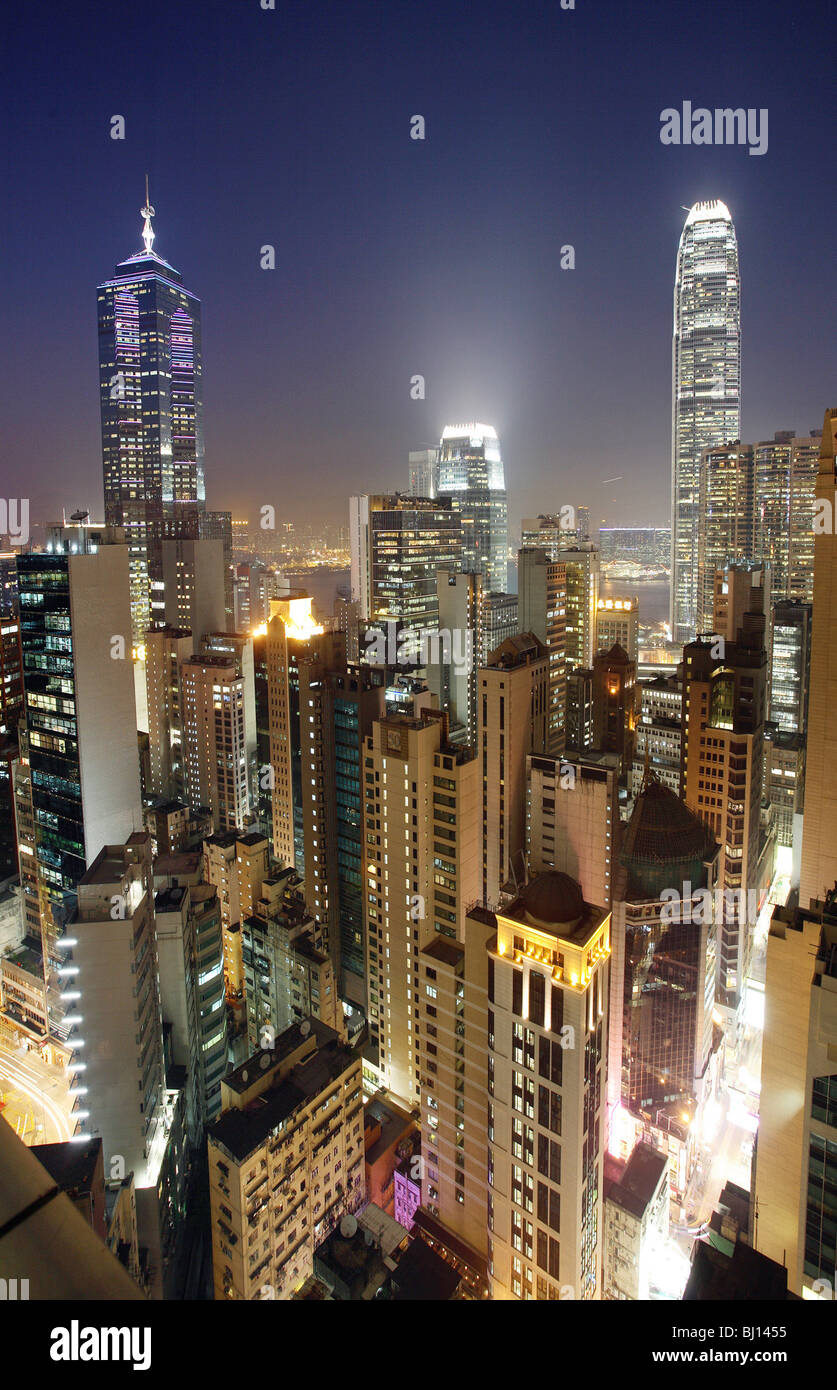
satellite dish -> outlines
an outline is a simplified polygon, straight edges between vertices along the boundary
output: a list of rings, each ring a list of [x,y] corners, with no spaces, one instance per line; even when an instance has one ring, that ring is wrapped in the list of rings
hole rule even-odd
[[[303,1020],[300,1025],[300,1032],[303,1037],[308,1036],[311,1030],[311,1023],[307,1020]]]
[[[350,1239],[357,1233],[358,1227],[358,1223],[356,1217],[351,1214],[347,1214],[342,1217],[340,1224],[340,1232],[343,1237]]]
[[[89,516],[89,511],[79,510],[71,514],[71,522],[84,522]]]

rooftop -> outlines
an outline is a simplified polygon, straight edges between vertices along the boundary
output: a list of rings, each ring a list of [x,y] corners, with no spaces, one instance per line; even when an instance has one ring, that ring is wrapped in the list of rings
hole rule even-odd
[[[604,912],[593,905],[585,903],[580,885],[568,875],[556,870],[547,870],[529,881],[515,900],[498,914],[503,918],[536,928],[581,946],[600,926]]]
[[[437,934],[422,950],[422,954],[447,965],[455,969],[460,962],[464,953],[464,945]]]
[[[299,1061],[240,1108],[230,1107],[208,1129],[209,1139],[225,1148],[236,1161],[242,1161],[263,1143],[270,1133],[326,1088],[355,1062],[355,1054],[341,1043],[339,1035],[314,1019],[292,1026],[281,1034],[272,1050],[259,1050],[242,1065],[224,1077],[222,1086],[244,1098],[269,1073],[279,1071],[281,1062],[307,1043],[314,1045]]]
[[[460,1275],[421,1238],[416,1238],[402,1257],[392,1276],[393,1299],[403,1301],[428,1300],[446,1301],[452,1298],[460,1283]]]
[[[636,1217],[641,1218],[657,1190],[667,1163],[667,1157],[646,1143],[641,1142],[634,1149],[629,1158],[624,1172],[609,1192],[609,1200]]]
[[[90,1190],[102,1152],[102,1137],[95,1137],[85,1144],[59,1142],[32,1146],[32,1152],[62,1190],[84,1192]]]

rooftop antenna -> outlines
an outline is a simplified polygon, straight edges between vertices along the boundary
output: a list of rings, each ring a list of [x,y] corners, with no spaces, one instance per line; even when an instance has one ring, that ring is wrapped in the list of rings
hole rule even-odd
[[[155,214],[155,209],[150,203],[149,192],[148,175],[147,173],[145,178],[146,190],[146,199],[144,208],[140,210],[141,216],[145,219],[142,234],[146,255],[150,255],[152,251],[152,245],[155,238],[155,234],[151,225],[151,219]]]

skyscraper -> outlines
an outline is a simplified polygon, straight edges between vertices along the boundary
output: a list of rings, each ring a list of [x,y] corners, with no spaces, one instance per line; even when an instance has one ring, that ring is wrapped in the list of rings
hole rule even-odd
[[[611,912],[585,901],[580,884],[567,875],[551,869],[532,879],[509,906],[496,913],[496,937],[489,942],[489,1088],[494,1101],[489,1146],[491,1253],[491,1299],[560,1299],[568,1286],[578,1300],[600,1299],[603,1183],[607,1076]]]
[[[184,288],[180,273],[152,249],[155,235],[150,224],[154,213],[146,191],[146,203],[142,211],[144,248],[117,265],[113,276],[97,288],[102,448],[106,523],[124,527],[131,557],[131,604],[134,640],[139,642],[152,619],[152,593],[162,600],[162,540],[200,536],[200,518],[205,509],[202,418],[201,301]]]
[[[813,898],[821,899],[837,880],[837,791],[833,775],[835,743],[834,707],[837,690],[837,589],[837,542],[834,530],[834,507],[837,478],[834,461],[837,456],[837,410],[831,409],[825,414],[816,486],[817,518],[815,525],[814,595],[813,604],[803,847],[799,902],[804,909]]]
[[[549,708],[546,752],[556,758],[563,753],[566,745],[566,636],[567,572],[564,564],[549,559],[545,551],[537,547],[525,547],[518,552],[519,621],[521,631],[534,634],[547,648],[549,657]]]
[[[510,638],[497,649],[478,673],[478,751],[481,757],[483,825],[482,834],[482,898],[487,905],[499,904],[503,887],[514,874],[521,881],[526,830],[526,755],[534,754],[546,755],[549,711],[549,654],[545,645],[531,632]]]
[[[740,439],[740,283],[736,235],[729,211],[724,203],[716,200],[696,203],[688,213],[679,244],[674,297],[673,352],[671,639],[682,644],[691,640],[696,631],[697,539],[701,450]]]
[[[68,553],[62,545],[50,552],[18,556],[25,712],[31,773],[31,796],[45,963],[52,955],[54,943],[79,880],[105,843],[117,835],[123,839],[142,825],[132,662],[130,658],[130,624],[127,547],[108,543],[82,553]]]
[[[432,498],[437,497],[439,465],[439,446],[435,446],[409,452],[409,493],[413,496]]]
[[[392,1094],[413,1105],[419,1099],[419,1078],[417,1030],[420,951],[437,936],[456,941],[468,907],[479,895],[479,764],[468,747],[447,744],[447,718],[438,711],[425,711],[422,718],[393,717],[376,720],[364,748],[365,915],[369,992],[370,1047],[365,1056],[377,1068],[380,1081]]]
[[[460,543],[460,516],[450,497],[434,499],[396,495],[354,495],[350,500],[350,538],[352,598],[360,603],[360,617],[370,627],[380,628],[393,621],[399,630],[410,629],[416,633],[438,629],[438,599],[435,567],[477,569],[478,565],[466,563]],[[367,649],[361,630],[361,655]]]
[[[702,634],[710,631],[713,617],[716,573],[729,563],[753,561],[755,557],[754,451],[751,445],[731,444],[702,450],[699,467],[696,572],[696,596],[695,621],[696,631]]]
[[[762,833],[760,813],[763,775],[763,742],[767,672],[761,589],[749,586],[750,571],[730,568],[731,588],[727,620],[718,605],[713,619],[716,633],[724,639],[723,654],[715,637],[695,641],[684,648],[683,687],[682,794],[687,806],[726,847],[718,873],[718,883],[725,891],[722,921],[718,921],[718,960],[717,1001],[728,1022],[740,1021],[740,1007],[750,967],[756,917],[752,894],[759,896],[771,877],[773,844]],[[741,585],[750,598],[750,607],[739,620]]]
[[[482,571],[488,590],[505,592],[507,587],[508,543],[507,502],[503,466],[497,434],[493,426],[477,423],[444,427],[440,444],[438,491],[439,498],[450,497],[455,511],[459,513],[462,530],[462,569]]]
[[[773,595],[776,600],[795,598],[810,602],[813,592],[814,539],[813,525],[814,500],[821,432],[813,429],[807,436],[796,436],[793,431],[777,431],[772,441],[759,442],[754,446],[755,458],[754,476],[755,554],[771,566]]]
[[[759,1134],[755,1158],[754,1188],[756,1201],[755,1248],[787,1267],[789,1288],[799,1296],[833,1300],[835,1276],[835,1228],[837,1224],[837,1081],[834,1070],[837,1047],[837,903],[833,889],[822,900],[812,899],[810,908],[776,907],[768,936],[765,984],[765,1017]]]

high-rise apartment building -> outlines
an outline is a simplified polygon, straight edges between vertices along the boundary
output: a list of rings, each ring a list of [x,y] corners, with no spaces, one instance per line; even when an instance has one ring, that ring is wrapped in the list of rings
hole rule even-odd
[[[235,630],[234,611],[234,583],[232,517],[229,511],[204,511],[199,520],[199,532],[201,539],[221,541],[222,555],[225,613],[226,619],[224,626],[229,631]]]
[[[180,668],[181,698],[181,734],[185,797],[193,807],[208,807],[215,831],[244,830],[251,818],[246,687],[235,658],[207,655],[188,656]]]
[[[384,714],[385,691],[365,664],[351,669],[342,664],[329,668],[324,661],[313,656],[299,664],[301,762],[305,772],[300,781],[303,823],[306,900],[321,930],[342,997],[356,1009],[366,1011],[368,995],[367,957],[363,915],[364,882],[363,787],[364,745],[375,720]],[[342,663],[342,652],[332,652]]]
[[[504,472],[498,437],[494,428],[486,424],[470,423],[444,427],[439,448],[438,499],[450,498],[451,505],[461,524],[462,569],[482,572],[486,589],[505,592],[507,588],[508,556],[508,520]]]
[[[436,935],[420,952],[419,988],[420,1028],[416,1044],[421,1072],[421,1201],[428,1214],[476,1254],[472,1266],[484,1265],[488,1250],[488,1154],[486,1141],[491,1100],[487,1084],[489,1061],[488,944],[496,932],[493,915],[477,905],[466,915],[459,941]]]
[[[703,449],[699,463],[699,500],[697,517],[696,590],[696,630],[700,635],[710,631],[713,618],[716,573],[730,563],[749,562],[755,559],[755,529],[754,446],[735,443]]]
[[[437,568],[438,618],[438,640],[428,642],[427,678],[429,687],[438,700],[438,706],[448,714],[451,739],[473,744],[476,737],[477,668],[480,663],[479,642],[483,629],[483,579],[480,573]]]
[[[518,595],[499,592],[483,592],[482,607],[483,628],[480,636],[478,656],[480,666],[484,665],[491,653],[505,641],[519,632],[518,615],[519,610]]]
[[[97,288],[102,448],[106,523],[124,528],[130,553],[131,609],[134,641],[140,642],[152,619],[152,592],[162,598],[162,541],[179,537],[197,538],[205,503],[202,407],[201,302],[184,287],[180,273],[153,250],[152,208],[146,196],[143,232],[144,249],[117,265],[113,276]]]
[[[724,203],[716,200],[695,203],[689,211],[680,240],[675,281],[673,327],[671,631],[674,642],[687,643],[695,636],[697,617],[697,551],[701,454],[704,449],[740,439],[740,282],[736,234],[730,214]]]
[[[241,922],[255,913],[269,869],[269,842],[261,833],[254,831],[245,834],[231,832],[215,835],[203,842],[203,878],[216,888],[219,900],[223,937],[225,983],[227,1000],[233,1007],[240,1006],[244,991],[244,977],[242,959]]]
[[[837,1269],[834,1240],[837,1229],[837,1078],[834,1071],[837,1052],[837,902],[832,888],[824,900],[811,902],[810,909],[775,908],[769,932],[765,984],[765,1018],[761,1082],[760,1118],[754,1173],[755,1205],[754,1242],[757,1249],[788,1269],[788,1289],[802,1297],[833,1299]]]
[[[560,757],[566,746],[567,665],[566,660],[567,580],[566,565],[559,561],[550,559],[542,548],[522,548],[518,553],[518,610],[520,631],[534,634],[546,647],[549,661],[548,696],[547,753],[552,757]]]
[[[337,1034],[315,1020],[305,1020],[280,1035],[271,1049],[260,1051],[222,1080],[222,1114],[210,1128],[208,1140],[214,1286],[216,1300],[289,1299],[313,1272],[314,1252],[344,1215],[363,1205],[365,1194],[361,1059],[344,1046]]]
[[[600,577],[600,559],[598,549],[590,543],[582,543],[558,551],[554,558],[565,565],[567,593],[566,614],[566,660],[568,674],[578,667],[591,669],[597,646],[597,623]]]
[[[822,899],[837,881],[837,790],[832,773],[837,744],[833,713],[837,689],[837,543],[834,520],[837,485],[835,458],[837,454],[837,409],[826,411],[823,429],[816,488],[815,558],[810,680],[802,867],[799,901],[804,908],[813,898]]]
[[[272,600],[266,648],[269,714],[274,853],[283,865],[294,865],[300,874],[304,874],[305,852],[303,778],[316,785],[323,775],[307,758],[303,769],[303,727],[307,746],[313,706],[302,705],[301,668],[311,661],[326,669],[335,669],[341,664],[344,650],[340,633],[328,633],[315,621],[312,611],[313,600],[309,595]]]
[[[66,1016],[75,1117],[82,1128],[76,1133],[102,1136],[105,1168],[110,1176],[134,1174],[140,1243],[148,1249],[154,1292],[162,1295],[168,1258],[184,1208],[185,1166],[183,1148],[182,1092],[166,1090],[153,894],[150,838],[141,832],[131,834],[123,845],[104,845],[77,886],[77,913],[61,943],[65,964],[60,971],[65,995],[79,1012]]]
[[[632,795],[636,796],[644,778],[646,761],[653,770],[658,780],[679,796],[680,789],[682,750],[682,681],[678,675],[662,676],[637,682],[637,714],[631,787]]]
[[[153,618],[170,627],[190,629],[199,639],[204,633],[227,630],[223,545],[221,539],[181,538],[163,541],[161,547],[162,606],[154,604]]]
[[[565,873],[582,884],[588,897],[609,910],[612,902],[614,857],[619,845],[618,773],[615,768],[581,759],[566,760],[529,755],[526,759],[528,789],[526,847],[528,871],[533,875],[552,869]]]
[[[420,950],[438,935],[455,941],[461,933],[466,911],[480,894],[480,764],[468,747],[448,744],[445,715],[427,710],[420,718],[392,717],[376,721],[364,747],[365,915],[367,938],[370,1037],[377,1052],[380,1083],[405,1102],[416,1104],[419,1094],[417,1039]]]
[[[597,604],[596,627],[596,651],[609,650],[615,643],[622,647],[635,664],[638,660],[639,599],[635,596],[622,598],[599,598]]]
[[[150,790],[156,797],[182,799],[185,795],[185,771],[183,763],[182,692],[181,672],[184,664],[195,651],[195,643],[190,629],[162,627],[148,631],[145,641],[146,706],[149,738]]]
[[[718,1002],[730,1020],[737,1015],[750,965],[753,932],[756,924],[754,903],[772,876],[772,852],[761,836],[760,817],[767,668],[764,641],[764,613],[754,609],[760,591],[752,589],[754,611],[745,613],[735,641],[727,639],[722,613],[715,611],[717,635],[723,638],[723,652],[716,638],[700,639],[684,647],[683,684],[682,792],[684,800],[724,847],[718,885],[728,891],[724,900],[724,919],[718,923]]]
[[[219,900],[215,887],[201,882],[199,865],[190,883],[163,888],[155,894],[154,907],[161,1008],[165,1023],[170,1026],[170,1061],[186,1071],[185,1102],[186,1127],[193,1145],[202,1144],[204,1127],[221,1111],[220,1081],[227,1068],[227,1026],[225,1004],[223,935]]]
[[[490,906],[500,903],[501,891],[514,875],[517,882],[523,882],[523,856],[526,832],[526,754],[546,754],[549,698],[549,657],[546,647],[531,632],[512,638],[500,646],[478,672],[478,751],[482,784],[482,900]]]
[[[579,884],[563,873],[549,871],[533,878],[514,901],[496,915],[496,937],[489,942],[489,1202],[491,1298],[498,1299],[600,1299],[603,1232],[603,1165],[606,1131],[610,935],[611,913],[585,901]]]
[[[325,947],[321,929],[300,901],[287,898],[277,904],[258,903],[258,915],[245,917],[241,925],[247,1020],[247,1041],[251,1052],[264,1045],[265,1037],[273,1039],[293,1024],[311,1016],[335,1031],[343,1033],[343,1023],[335,973]]]
[[[593,671],[588,668],[578,667],[567,673],[567,749],[574,753],[593,747]]]

